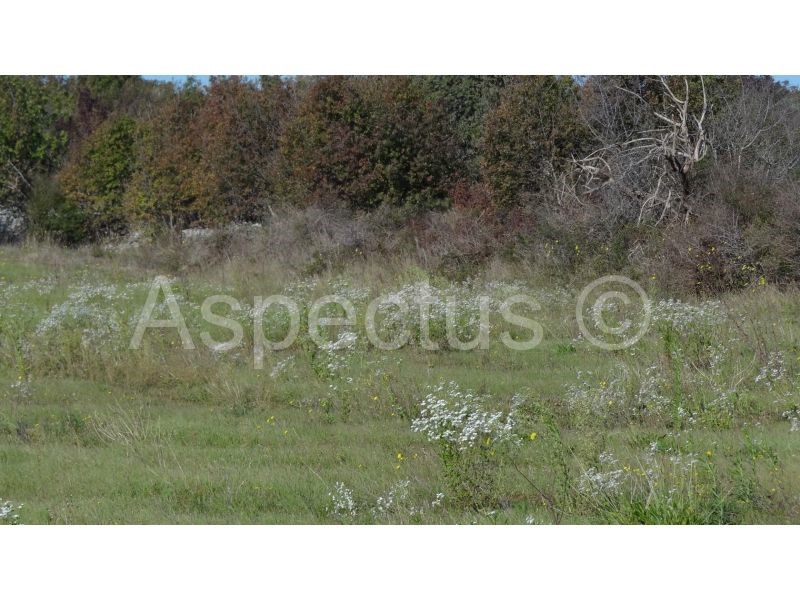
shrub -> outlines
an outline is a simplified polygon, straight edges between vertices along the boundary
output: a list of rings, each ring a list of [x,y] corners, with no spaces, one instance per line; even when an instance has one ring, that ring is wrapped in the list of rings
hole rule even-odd
[[[27,206],[27,215],[31,233],[36,236],[51,236],[61,243],[71,245],[79,243],[86,239],[88,231],[87,217],[79,205],[66,197],[57,181],[51,177],[39,176],[34,179],[30,196]]]

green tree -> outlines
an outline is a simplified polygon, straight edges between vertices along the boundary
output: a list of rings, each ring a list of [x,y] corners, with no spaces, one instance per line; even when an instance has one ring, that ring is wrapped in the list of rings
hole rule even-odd
[[[32,182],[30,197],[27,204],[28,230],[35,236],[48,237],[65,244],[73,245],[84,241],[91,233],[90,224],[85,213],[78,204],[69,200],[65,197],[58,181],[55,177],[44,175],[35,175]]]
[[[69,124],[70,140],[71,146],[78,145],[106,120],[113,115],[125,115],[134,118],[143,118],[154,111],[163,97],[172,93],[173,89],[171,84],[143,79],[139,76],[126,75],[97,76],[93,75],[85,76],[69,77],[66,84],[73,104]]]
[[[213,223],[222,220],[224,210],[216,196],[218,185],[216,173],[208,165],[204,148],[204,136],[198,116],[206,100],[204,89],[195,81],[191,80],[160,104],[158,111],[138,128],[135,142],[136,168],[124,195],[126,213],[130,220],[162,225],[173,229],[192,225]]]
[[[298,116],[291,124],[284,139],[283,154],[291,175],[304,183],[311,199],[339,198],[358,208],[372,208],[384,203],[428,207],[440,206],[446,203],[449,188],[458,169],[456,140],[441,103],[426,97],[419,83],[410,77],[331,77],[315,81],[301,103]]]
[[[500,101],[486,118],[482,158],[483,174],[492,191],[493,200],[500,206],[508,206],[520,203],[541,191],[547,184],[552,172],[560,169],[573,157],[581,153],[589,138],[579,114],[579,87],[570,77],[534,76],[522,78],[504,91]]]
[[[133,174],[135,162],[134,144],[136,139],[137,123],[129,117],[122,116],[108,119],[85,141],[74,158],[59,174],[66,201],[79,207],[86,215],[90,229],[96,236],[123,230],[127,224],[123,201],[124,191]]]
[[[67,143],[67,135],[64,127],[70,111],[70,102],[62,79],[52,77],[0,76],[0,205],[22,208],[30,192],[33,177],[37,173],[51,172],[58,164]]]
[[[226,218],[232,220],[255,220],[262,218],[268,206],[276,201],[280,174],[279,167],[279,142],[291,108],[291,94],[288,85],[277,77],[262,77],[257,83],[239,77],[212,78],[204,101],[197,114],[197,131],[201,137],[205,163],[212,172],[217,186],[216,197]]]
[[[441,104],[449,126],[455,135],[457,140],[460,165],[464,167],[466,177],[473,182],[480,178],[480,147],[486,115],[492,110],[499,100],[504,89],[513,84],[517,77],[510,76],[447,75],[445,76],[426,76],[421,78],[421,84],[428,98],[434,102]]]

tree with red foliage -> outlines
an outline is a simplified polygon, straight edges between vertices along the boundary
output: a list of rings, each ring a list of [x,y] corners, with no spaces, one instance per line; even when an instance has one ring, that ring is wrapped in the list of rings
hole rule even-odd
[[[429,208],[446,204],[448,190],[459,170],[455,132],[450,128],[441,104],[427,97],[419,83],[410,77],[330,77],[315,82],[302,102],[297,119],[291,124],[284,141],[284,159],[288,162],[290,174],[303,182],[312,200],[342,199],[355,208],[371,208],[382,204],[411,205]]]

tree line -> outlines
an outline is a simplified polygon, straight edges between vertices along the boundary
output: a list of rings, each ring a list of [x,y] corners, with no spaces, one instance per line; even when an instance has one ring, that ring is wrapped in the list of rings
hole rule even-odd
[[[759,262],[756,240],[766,237],[796,246],[798,229],[796,188],[800,174],[800,92],[765,76],[591,76],[430,76],[212,77],[206,86],[192,79],[180,85],[127,76],[0,77],[0,208],[26,222],[29,231],[73,244],[144,227],[175,229],[265,220],[277,209],[288,206],[345,206],[357,211],[394,210],[409,218],[429,210],[473,210],[504,230],[531,222],[541,237],[560,227],[581,232],[590,243],[619,244],[631,252],[644,231],[698,227],[724,229],[731,255],[749,253],[747,261]],[[795,268],[790,251],[777,270]]]

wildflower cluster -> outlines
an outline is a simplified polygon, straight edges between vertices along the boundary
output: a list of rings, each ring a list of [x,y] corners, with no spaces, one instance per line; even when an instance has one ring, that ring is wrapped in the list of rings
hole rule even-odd
[[[783,352],[773,352],[768,357],[767,364],[762,367],[754,380],[755,383],[764,385],[767,389],[772,390],[774,384],[783,379],[787,373],[785,358]]]
[[[613,497],[620,493],[623,484],[627,478],[627,474],[613,453],[607,451],[600,454],[598,458],[598,466],[592,466],[583,473],[579,482],[578,488],[581,493],[592,496]]]
[[[790,421],[790,432],[794,433],[795,432],[800,431],[800,408],[794,408],[783,413],[783,417]]]
[[[513,449],[521,445],[521,439],[515,431],[515,414],[523,398],[516,395],[508,413],[489,410],[485,406],[492,400],[489,396],[477,394],[470,390],[463,390],[454,382],[433,387],[421,402],[420,416],[412,420],[412,431],[425,434],[430,441],[438,442],[440,457],[448,485],[455,500],[478,509],[496,503],[495,487],[502,460]]]
[[[652,306],[651,318],[655,324],[667,325],[682,333],[687,333],[697,328],[714,326],[723,323],[728,315],[719,301],[707,301],[694,305],[677,300],[671,299],[660,301]]]
[[[377,498],[373,513],[376,517],[385,515],[394,511],[408,499],[409,493],[410,480],[404,480],[398,482],[391,487],[386,494]]]
[[[22,376],[18,376],[17,380],[9,386],[13,396],[19,401],[28,399],[31,395],[31,377],[29,376],[26,378]]]
[[[645,368],[644,372],[639,375],[638,388],[634,395],[634,405],[641,408],[645,414],[660,415],[664,413],[669,405],[669,399],[665,396],[663,391],[666,384],[660,365],[654,364]]]
[[[405,479],[396,482],[384,493],[377,497],[373,505],[368,502],[357,504],[354,497],[354,492],[342,482],[336,482],[333,492],[328,493],[329,501],[328,513],[339,519],[354,519],[362,513],[369,514],[377,520],[392,516],[403,516],[417,519],[428,511],[435,511],[441,507],[445,497],[444,493],[440,492],[436,494],[433,500],[416,505],[410,501],[410,494],[411,480]]]
[[[0,498],[0,523],[13,524],[19,524],[19,516],[18,511],[25,505],[21,504],[15,504],[10,501]]]
[[[623,378],[617,374],[599,377],[591,372],[577,371],[577,383],[568,386],[565,398],[568,409],[575,415],[605,416],[609,413],[611,408],[624,406],[626,402]]]
[[[37,336],[67,329],[81,331],[81,344],[85,347],[95,347],[121,340],[120,334],[124,321],[121,307],[125,306],[124,301],[130,299],[133,293],[141,287],[137,284],[132,284],[119,286],[111,284],[98,284],[86,282],[75,287],[64,302],[55,305],[47,316],[40,321],[36,329]]]
[[[343,482],[335,482],[334,491],[328,494],[332,505],[329,509],[330,514],[338,518],[343,518],[347,517],[351,518],[357,516],[358,512],[352,490],[346,487]]]
[[[3,309],[0,315],[0,319],[8,324],[25,322],[31,313],[30,300],[31,296],[42,298],[51,296],[55,289],[55,278],[51,277],[36,279],[18,283],[3,283],[0,287],[0,305]]]
[[[270,378],[275,379],[277,378],[282,374],[289,369],[294,362],[294,356],[291,356],[279,361],[275,364],[270,373]]]
[[[462,451],[480,444],[489,445],[509,442],[520,443],[514,431],[514,408],[506,415],[499,411],[488,411],[483,408],[491,398],[478,395],[470,390],[463,390],[453,381],[446,384],[441,384],[431,390],[420,404],[420,416],[412,421],[412,431],[424,433],[430,441],[441,441],[454,446]]]

